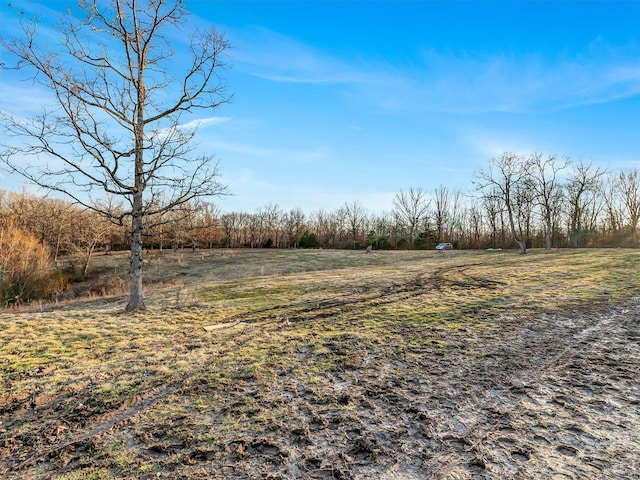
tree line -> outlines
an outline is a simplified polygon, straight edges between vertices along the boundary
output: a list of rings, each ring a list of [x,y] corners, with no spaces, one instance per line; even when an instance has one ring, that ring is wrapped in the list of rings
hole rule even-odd
[[[268,203],[253,212],[234,211],[223,212],[213,203],[203,201],[187,203],[176,208],[151,215],[143,230],[143,247],[148,250],[226,248],[319,248],[358,249],[370,246],[374,249],[429,249],[441,242],[449,242],[462,249],[495,248],[513,248],[522,243],[528,248],[597,247],[637,247],[640,212],[640,175],[638,169],[607,172],[590,164],[536,154],[527,157],[505,153],[475,172],[473,189],[463,191],[440,185],[432,190],[412,186],[395,194],[392,209],[377,214],[358,200],[349,201],[333,211],[321,208],[307,213],[300,208],[284,209],[273,203]],[[128,250],[130,231],[127,220],[113,222],[125,208],[112,204],[113,218],[109,219],[93,211],[63,199],[24,193],[0,192],[0,225],[4,228],[12,224],[47,248],[53,261],[69,255],[81,258],[80,267],[83,272],[94,251]]]
[[[146,236],[146,248],[208,248],[215,247],[238,248],[322,248],[355,249],[370,246],[374,249],[429,249],[441,242],[451,242],[456,248],[469,249],[518,247],[523,254],[527,248],[637,247],[640,212],[640,175],[637,168],[610,172],[588,163],[536,153],[527,156],[505,152],[474,173],[472,188],[465,191],[440,185],[430,190],[423,187],[410,187],[395,193],[391,210],[378,213],[355,198],[334,210],[320,208],[307,213],[298,207],[286,210],[270,202],[252,212],[219,212],[215,205],[207,203],[191,204],[178,214],[169,211]]]
[[[422,187],[410,187],[395,193],[391,210],[377,214],[357,199],[332,210],[321,208],[307,213],[300,208],[284,209],[271,202],[253,212],[232,211],[223,212],[213,203],[203,201],[191,202],[150,215],[143,229],[142,244],[145,250],[189,250],[219,248],[316,248],[339,249],[430,249],[441,242],[449,242],[459,249],[518,248],[524,253],[527,248],[638,247],[638,222],[640,218],[640,174],[637,168],[611,172],[589,164],[537,153],[526,156],[506,152],[475,172],[472,188],[467,191],[452,189],[442,184],[430,191]],[[0,294],[4,303],[19,303],[33,297],[53,295],[65,286],[65,281],[86,278],[93,255],[129,249],[131,231],[124,206],[109,202],[112,215],[108,217],[68,200],[48,196],[0,191]]]

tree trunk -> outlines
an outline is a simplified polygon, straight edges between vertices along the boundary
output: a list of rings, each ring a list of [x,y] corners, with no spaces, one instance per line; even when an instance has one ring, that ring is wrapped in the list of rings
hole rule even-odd
[[[85,279],[87,275],[88,271],[88,267],[94,250],[95,246],[97,243],[97,239],[93,239],[88,249],[87,254],[84,261],[82,271],[82,278]]]
[[[133,204],[132,231],[130,266],[130,295],[128,304],[125,310],[140,310],[145,308],[143,297],[142,270],[143,265],[142,226],[142,193],[137,191],[134,195]]]
[[[526,245],[524,241],[520,240],[515,227],[515,224],[511,207],[509,203],[507,203],[507,209],[512,237],[519,247],[520,251],[523,255],[527,253],[526,249]]]
[[[62,234],[62,228],[59,228],[58,233],[56,239],[55,251],[54,256],[54,261],[57,265],[60,247],[61,238]]]
[[[137,57],[138,67],[136,88],[137,94],[137,114],[133,128],[135,147],[134,172],[134,186],[132,198],[132,228],[130,268],[130,295],[128,304],[126,308],[128,311],[145,309],[143,297],[143,252],[142,235],[144,211],[143,200],[143,193],[145,189],[144,172],[144,146],[145,138],[144,134],[145,122],[144,118],[145,102],[145,87],[143,71],[145,71],[146,53],[141,51]]]
[[[551,248],[552,241],[551,240],[551,230],[548,226],[545,233],[545,250],[549,251]]]
[[[552,244],[552,222],[550,217],[549,217],[544,220],[546,220],[545,225],[545,248],[548,252],[551,248]]]

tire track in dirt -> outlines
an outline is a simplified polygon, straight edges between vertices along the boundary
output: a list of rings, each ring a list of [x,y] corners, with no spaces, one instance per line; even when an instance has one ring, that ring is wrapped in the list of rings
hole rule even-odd
[[[416,274],[408,281],[381,286],[374,282],[353,285],[353,293],[333,297],[313,302],[303,302],[297,305],[287,304],[278,305],[248,313],[242,313],[225,318],[224,322],[240,321],[244,323],[255,323],[273,320],[273,316],[284,310],[288,311],[283,319],[293,322],[309,321],[332,317],[348,309],[355,309],[365,306],[378,306],[391,305],[396,303],[432,293],[435,290],[441,290],[445,287],[453,287],[469,289],[497,289],[504,283],[486,278],[463,275],[461,279],[449,278],[456,274],[464,273],[473,266],[482,266],[481,262],[456,266],[449,266],[437,269],[430,273]]]
[[[624,479],[640,477],[637,453],[640,449],[640,412],[638,408],[640,367],[639,335],[640,299],[594,312],[575,312],[572,316],[544,315],[528,319],[513,319],[506,333],[496,339],[463,332],[456,339],[461,347],[447,352],[426,352],[411,361],[391,353],[367,352],[328,373],[326,385],[300,385],[285,374],[277,390],[288,393],[294,414],[278,427],[266,428],[257,439],[275,455],[259,454],[254,457],[232,456],[228,463],[237,466],[218,478],[262,478],[242,472],[256,472],[269,465],[274,478],[293,479],[301,477],[320,480],[335,478],[396,480],[421,478],[448,479],[544,478],[553,479]],[[339,349],[353,339],[347,337],[333,347]]]
[[[73,404],[76,409],[88,402],[92,396],[91,387],[99,387],[99,383],[92,383],[80,389],[71,391],[65,390],[55,397],[31,410],[23,410],[22,406],[2,415],[1,431],[23,430],[22,426],[36,420],[40,422],[40,431],[29,431],[30,445],[25,445],[14,435],[4,437],[0,443],[0,474],[17,473],[39,464],[53,464],[59,461],[64,452],[69,451],[64,463],[74,463],[82,454],[83,449],[78,447],[107,432],[114,427],[124,424],[133,417],[144,412],[174,393],[178,392],[201,373],[200,369],[174,383],[150,387],[132,399],[126,400],[113,408],[103,404],[97,406],[89,411],[86,418],[62,418],[58,411],[67,404]],[[217,357],[222,357],[253,339],[257,333],[251,331],[242,331],[238,336],[228,332],[234,338],[223,347],[217,350]],[[48,415],[52,417],[52,424],[42,422],[43,417]],[[202,370],[206,370],[210,364],[200,366]],[[213,358],[210,363],[214,364],[218,358]],[[209,344],[204,344],[199,348],[206,348]],[[68,432],[70,424],[75,427]],[[80,452],[72,452],[76,448]],[[196,349],[191,350],[197,354]]]
[[[513,379],[521,388],[520,397],[511,414],[518,431],[527,431],[534,440],[520,443],[525,454],[535,455],[538,460],[536,473],[543,473],[542,464],[560,478],[640,478],[640,464],[637,454],[640,449],[640,387],[638,383],[640,376],[640,345],[638,341],[640,313],[640,302],[636,301],[606,311],[578,314],[574,317],[557,317],[545,324],[561,325],[560,329],[573,331],[560,346],[541,362],[538,368],[525,370]]]
[[[53,445],[41,448],[22,459],[6,462],[2,471],[5,475],[10,471],[19,471],[40,462],[46,461],[68,447],[83,443],[107,431],[113,427],[126,421],[135,415],[151,407],[169,395],[178,391],[181,385],[165,385],[154,389],[153,393],[135,402],[129,402],[118,410],[104,413],[91,424],[72,434],[63,439],[59,440]]]
[[[129,401],[114,410],[107,411],[101,410],[91,417],[84,427],[66,435],[60,439],[56,437],[54,445],[45,445],[34,448],[30,454],[23,453],[19,459],[4,462],[5,472],[22,470],[39,462],[53,460],[63,451],[69,448],[86,442],[118,425],[122,424],[135,415],[144,411],[162,400],[168,395],[180,389],[191,378],[186,378],[178,384],[154,388],[139,395],[137,401]],[[397,283],[383,288],[366,285],[357,286],[355,292],[342,298],[333,298],[320,301],[311,306],[303,305],[292,310],[291,321],[308,321],[333,316],[350,309],[372,304],[376,306],[396,303],[421,295],[427,294],[434,289],[432,277],[438,276],[437,289],[447,282],[442,277],[443,271],[438,270],[426,281],[417,276],[406,283]],[[276,307],[258,312],[260,315],[249,318],[245,315],[237,316],[244,324],[273,323],[272,311],[280,308]],[[30,417],[40,416],[49,410],[53,411],[69,397],[57,398],[35,410],[26,412],[28,416],[19,420],[23,422]],[[237,338],[233,348],[237,348],[241,344],[252,339],[253,334],[243,335],[244,340]],[[465,265],[461,269],[469,267]]]
[[[407,425],[426,424],[430,427],[427,435],[412,434],[404,450],[417,452],[428,448],[434,455],[426,461],[416,462],[414,458],[397,459],[406,466],[404,472],[424,478],[532,478],[575,479],[586,478],[623,479],[640,477],[640,412],[639,408],[640,348],[637,341],[640,315],[640,300],[602,312],[579,313],[577,318],[552,317],[531,321],[517,335],[508,335],[496,343],[483,342],[481,351],[465,353],[476,360],[471,364],[466,358],[451,361],[448,381],[435,381],[441,394],[436,399],[425,397],[424,387],[404,396],[402,401],[411,406],[404,413]],[[408,377],[422,386],[426,378]],[[447,396],[445,392],[456,389],[461,393]]]

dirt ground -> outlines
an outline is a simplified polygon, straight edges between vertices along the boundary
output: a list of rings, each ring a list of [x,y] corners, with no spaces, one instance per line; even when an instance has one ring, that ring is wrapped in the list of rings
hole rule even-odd
[[[290,317],[267,324],[270,313],[183,341],[177,354],[189,355],[200,350],[219,359],[186,377],[143,389],[134,399],[109,403],[97,400],[88,385],[69,386],[66,395],[36,400],[4,398],[0,405],[0,477],[11,479],[207,478],[214,479],[370,479],[393,480],[444,479],[640,479],[640,296],[594,308],[568,308],[561,314],[487,316],[481,328],[449,329],[393,323],[395,343],[352,332],[322,338],[311,329],[322,329],[323,310],[292,309]],[[231,376],[224,377],[224,358],[247,343],[275,333],[290,344],[288,364],[277,360],[278,351],[264,363],[275,365],[259,374],[249,365],[235,365]],[[424,287],[409,284],[370,290],[369,301],[381,304],[429,297]],[[347,308],[350,296],[342,302],[325,303],[324,308]],[[299,329],[308,324],[310,333],[301,334]],[[415,340],[430,337],[430,344]]]
[[[402,359],[380,358],[368,351],[332,377],[334,401],[329,401],[312,387],[290,384],[285,374],[279,380],[278,390],[286,392],[296,414],[275,431],[266,431],[256,438],[234,445],[226,456],[228,462],[216,478],[261,478],[250,472],[263,471],[264,478],[357,479],[407,480],[420,479],[640,479],[640,301],[635,301],[597,312],[567,312],[566,316],[536,318],[519,325],[512,324],[508,332],[495,338],[471,337],[464,333],[454,340],[458,349],[440,354],[425,354],[408,366]]]
[[[290,415],[279,424],[268,423],[251,437],[242,435],[223,447],[208,450],[201,445],[172,446],[161,443],[161,431],[144,447],[137,446],[142,455],[166,457],[180,448],[189,454],[182,461],[203,465],[192,478],[377,479],[383,480],[516,478],[563,479],[640,479],[640,302],[636,300],[595,312],[568,312],[563,316],[547,316],[504,323],[505,334],[482,337],[478,332],[461,332],[447,339],[457,348],[411,356],[411,362],[366,350],[331,372],[332,393],[322,386],[302,385],[283,371],[273,380],[272,389],[280,392],[280,401],[288,404]],[[100,445],[100,435],[126,435],[135,416],[157,403],[207,387],[190,385],[157,390],[154,394],[78,433],[40,451],[15,451],[5,439],[1,465],[8,478],[57,478],[50,470],[37,468],[38,464],[66,466]],[[228,392],[228,409],[241,409],[244,399],[257,394],[245,380]],[[154,473],[154,478],[184,478],[179,470]],[[3,418],[4,431],[17,419],[5,414]],[[302,360],[311,353],[301,349],[298,353]]]

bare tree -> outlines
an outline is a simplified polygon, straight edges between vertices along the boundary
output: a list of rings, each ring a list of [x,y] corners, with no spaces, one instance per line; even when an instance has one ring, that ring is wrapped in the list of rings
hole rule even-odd
[[[279,206],[280,205],[269,202],[257,213],[265,230],[265,238],[260,246],[269,248],[272,247],[279,248],[279,241],[282,230],[281,227],[281,221],[284,213]]]
[[[312,229],[314,229],[317,235],[319,244],[324,247],[336,248],[336,244],[340,229],[342,228],[342,223],[335,212],[328,212],[323,209],[320,209],[313,212],[310,217]]]
[[[407,192],[401,191],[395,195],[393,201],[396,215],[401,222],[408,230],[410,248],[413,248],[414,241],[418,227],[426,221],[430,204],[430,200],[427,196],[426,192],[420,187],[416,188],[410,187]]]
[[[610,172],[604,179],[602,189],[606,212],[606,226],[603,227],[603,230],[608,231],[613,235],[620,234],[621,236],[624,220],[624,212],[625,208],[620,193],[619,176]],[[620,237],[620,246],[622,243],[622,237]]]
[[[173,232],[173,241],[174,249],[181,245],[183,249],[189,243],[193,253],[196,251],[197,245],[196,237],[203,225],[202,217],[202,213],[204,209],[204,203],[196,200],[191,202],[187,202],[179,206],[168,212],[171,225]]]
[[[287,247],[298,248],[298,243],[302,235],[302,232],[305,226],[305,215],[301,208],[292,208],[284,217],[284,224],[286,232]]]
[[[11,193],[6,196],[5,210],[16,226],[36,237],[39,242],[49,247],[53,255],[53,259],[56,263],[60,253],[69,253],[73,242],[72,221],[77,215],[80,209],[68,202],[60,199],[41,197],[23,192],[19,194]]]
[[[489,162],[488,167],[477,172],[474,182],[480,190],[485,190],[484,195],[497,195],[506,212],[512,238],[519,247],[521,254],[526,254],[526,241],[525,232],[522,224],[515,225],[519,209],[522,210],[518,203],[518,191],[525,183],[528,177],[526,162],[522,156],[505,151],[499,158],[492,158]]]
[[[110,231],[111,224],[91,210],[77,212],[73,219],[73,253],[79,256],[81,264],[79,273],[82,279],[87,277],[90,262],[96,247],[106,242]]]
[[[233,248],[237,247],[235,240],[237,238],[240,225],[240,215],[234,212],[226,213],[220,216],[220,223],[223,230],[224,238],[224,247],[229,248]]]
[[[450,195],[448,188],[443,185],[436,188],[434,197],[435,201],[434,218],[437,236],[437,241],[440,242],[444,241],[444,232],[447,222],[449,213]]]
[[[516,200],[514,204],[514,208],[516,219],[516,223],[520,236],[525,243],[529,243],[532,237],[532,231],[534,219],[534,207],[535,193],[532,186],[531,176],[527,176],[515,189],[515,196]]]
[[[491,248],[496,248],[498,244],[498,238],[503,238],[501,217],[502,207],[500,199],[500,193],[496,190],[484,190],[482,193],[482,204],[490,230],[490,244]],[[503,241],[499,244],[502,245]]]
[[[11,135],[17,137],[11,144],[4,140],[0,150],[0,159],[12,170],[41,186],[67,194],[76,202],[110,217],[114,213],[100,209],[92,199],[92,192],[99,188],[112,195],[121,196],[128,206],[115,221],[122,223],[125,217],[131,217],[131,249],[130,292],[127,310],[143,309],[142,272],[142,234],[147,216],[172,209],[200,197],[225,193],[225,187],[219,183],[217,165],[211,156],[196,156],[192,140],[196,129],[184,129],[184,115],[196,109],[212,109],[229,100],[220,72],[228,45],[223,35],[214,29],[195,32],[190,38],[187,57],[176,60],[176,54],[169,44],[170,35],[183,30],[188,14],[181,1],[157,0],[112,0],[108,3],[82,0],[77,17],[69,10],[58,29],[60,39],[56,50],[50,50],[53,44],[38,36],[36,23],[23,23],[23,38],[0,40],[2,47],[17,60],[15,69],[33,72],[34,79],[52,92],[56,109],[27,120],[3,113],[4,139]],[[23,162],[26,157],[43,159],[43,163],[31,168]],[[161,191],[168,195],[162,206],[152,201]]]
[[[606,172],[582,161],[573,166],[573,171],[569,177],[567,187],[568,213],[568,227],[571,246],[575,248],[587,245],[589,236],[592,232],[599,208],[601,185],[600,187],[601,178]]]
[[[446,217],[447,237],[450,241],[455,241],[456,231],[460,229],[461,223],[461,215],[463,208],[463,199],[462,190],[456,189],[449,193],[448,212]]]
[[[356,200],[350,202],[346,202],[340,210],[346,223],[353,245],[353,249],[356,249],[358,245],[362,240],[364,236],[364,226],[367,214],[365,207],[361,203]]]
[[[568,158],[561,160],[552,155],[545,157],[540,153],[533,153],[529,159],[530,167],[530,185],[535,195],[535,202],[540,210],[540,214],[543,220],[545,232],[545,249],[550,251],[552,244],[552,238],[554,219],[558,211],[562,193],[563,186],[560,179],[560,173],[570,165],[570,161]]]
[[[477,206],[474,205],[467,209],[466,215],[468,224],[468,238],[469,244],[476,248],[480,248],[480,242],[482,234],[483,228],[483,221],[481,212]]]
[[[244,242],[245,244],[249,244],[252,249],[262,245],[265,235],[265,226],[260,212],[250,214],[240,214],[241,224],[246,232]]]
[[[625,208],[625,212],[631,228],[632,238],[632,247],[638,247],[638,242],[637,229],[640,218],[640,174],[638,169],[619,172],[619,186],[623,204]]]
[[[200,241],[205,248],[212,248],[217,243],[218,237],[218,229],[220,212],[218,206],[210,202],[206,202],[203,204],[202,215],[202,224],[200,227],[199,235]]]

